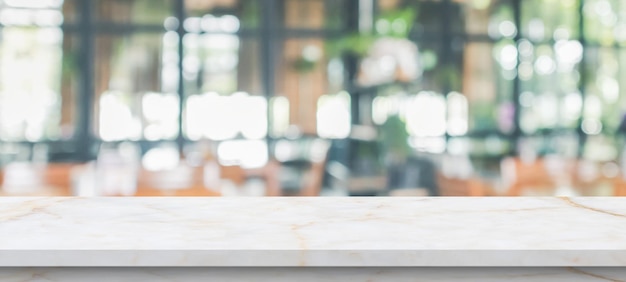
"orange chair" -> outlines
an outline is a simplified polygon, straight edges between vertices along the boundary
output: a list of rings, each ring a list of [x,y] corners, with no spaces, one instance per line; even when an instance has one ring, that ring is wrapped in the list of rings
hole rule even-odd
[[[513,158],[503,161],[502,170],[503,178],[510,183],[506,195],[509,196],[522,196],[529,193],[534,194],[551,195],[557,187],[552,176],[548,172],[546,168],[545,163],[542,159],[539,159],[529,163],[525,162],[518,158]]]
[[[622,196],[626,197],[626,180],[622,177],[617,177],[613,179],[614,196]]]

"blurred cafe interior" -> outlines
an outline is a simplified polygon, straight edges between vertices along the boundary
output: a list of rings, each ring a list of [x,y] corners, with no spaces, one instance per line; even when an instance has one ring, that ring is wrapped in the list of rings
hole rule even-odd
[[[0,0],[0,196],[508,196],[626,196],[626,0]]]

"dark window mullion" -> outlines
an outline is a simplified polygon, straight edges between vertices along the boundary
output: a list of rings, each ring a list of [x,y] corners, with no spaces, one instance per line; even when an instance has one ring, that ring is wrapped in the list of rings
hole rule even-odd
[[[337,38],[343,36],[345,36],[345,32],[341,30],[331,29],[325,29],[303,28],[282,28],[280,29],[276,29],[275,36],[283,37],[298,38],[323,37],[321,38]]]
[[[268,102],[267,112],[266,114],[268,125],[268,131],[266,135],[266,140],[268,143],[268,150],[272,155],[271,148],[271,134],[272,130],[270,100],[275,95],[275,73],[276,69],[275,62],[275,55],[277,42],[276,29],[277,23],[276,19],[278,14],[276,9],[278,5],[277,0],[267,0],[261,7],[261,27],[258,36],[260,52],[261,77],[263,90],[263,94]]]
[[[516,74],[513,81],[513,91],[512,100],[514,107],[514,111],[513,122],[514,128],[512,133],[510,137],[511,146],[511,150],[514,155],[518,155],[518,148],[519,140],[523,134],[521,128],[521,111],[521,107],[519,99],[520,95],[521,83],[518,73],[519,72],[520,58],[518,53],[518,57],[516,59],[516,64],[515,69],[517,73]],[[521,21],[522,17],[521,13],[522,13],[521,9],[523,0],[513,0],[512,3],[513,7],[514,19],[514,24],[516,28],[517,32],[514,38],[514,42],[516,49],[519,42],[523,39],[522,32],[522,26]]]
[[[95,58],[94,49],[94,27],[92,21],[92,1],[80,1],[79,6],[81,12],[79,18],[79,31],[80,47],[78,63],[80,71],[79,78],[79,91],[77,106],[78,117],[76,135],[78,152],[77,160],[85,162],[95,158],[93,152],[94,138],[91,130],[93,125],[94,85],[94,62]]]
[[[179,19],[179,24],[177,29],[178,37],[178,54],[179,58],[178,65],[178,92],[179,102],[178,106],[179,110],[178,131],[178,135],[176,140],[178,146],[179,152],[182,156],[186,140],[184,136],[184,122],[183,118],[184,114],[185,94],[184,89],[183,61],[184,55],[184,47],[183,40],[186,33],[184,29],[183,24],[186,18],[186,13],[184,4],[184,0],[178,0],[174,2],[175,17]]]
[[[454,52],[452,44],[454,43],[450,22],[452,11],[452,4],[450,0],[443,0],[441,4],[443,13],[441,16],[442,34],[441,39],[442,49],[443,49],[441,62],[445,72],[453,71],[455,66],[452,57]],[[452,81],[448,81],[449,77],[444,81],[444,85],[441,85],[442,95],[447,98],[448,95],[452,90],[450,86],[452,83]],[[447,152],[448,148],[449,141],[451,137],[448,133],[448,131],[446,128],[444,137],[445,139],[445,149]],[[451,76],[446,75],[446,78]]]
[[[123,24],[103,22],[94,23],[95,32],[100,33],[125,34],[126,33],[163,33],[166,31],[163,25],[145,24]]]
[[[585,102],[587,78],[587,58],[586,53],[589,47],[592,47],[587,44],[584,28],[584,0],[579,0],[578,14],[579,20],[578,30],[579,32],[579,38],[580,42],[583,47],[582,57],[579,66],[579,70],[580,75],[579,82],[579,89],[581,97],[583,102],[581,107],[580,116],[578,123],[577,131],[579,139],[578,154],[578,158],[582,157],[587,139],[587,135],[582,129],[582,123],[584,119],[584,114]]]

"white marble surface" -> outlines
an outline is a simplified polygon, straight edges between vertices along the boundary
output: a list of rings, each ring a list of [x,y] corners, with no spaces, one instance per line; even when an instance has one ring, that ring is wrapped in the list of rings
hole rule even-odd
[[[558,282],[599,281],[626,281],[626,268],[473,268],[407,268],[396,268],[392,267],[374,268],[333,267],[323,268],[298,268],[294,267],[284,268],[253,267],[247,268],[204,268],[200,267],[188,268],[127,268],[0,268],[0,281],[7,282],[22,282],[26,281],[43,282],[82,282],[86,281],[95,282],[124,281],[135,282],[140,281],[163,282],[209,281],[222,282],[238,282],[247,281],[262,282],[266,281],[279,282],[316,282],[320,281],[329,282],[348,282],[352,281],[385,282],[433,281],[442,282],[466,282],[475,281],[479,282],[512,281]]]
[[[298,266],[324,267],[333,266],[382,267],[413,266],[425,267],[434,266],[586,266],[626,266],[626,198],[306,198],[6,198],[0,198],[0,266],[69,266],[203,266],[216,267],[261,266],[281,267]]]

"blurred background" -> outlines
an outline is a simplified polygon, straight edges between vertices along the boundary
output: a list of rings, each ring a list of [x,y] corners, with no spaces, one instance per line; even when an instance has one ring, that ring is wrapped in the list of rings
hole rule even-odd
[[[418,196],[626,196],[626,122],[626,0],[81,0],[0,0],[0,196],[10,196]]]

